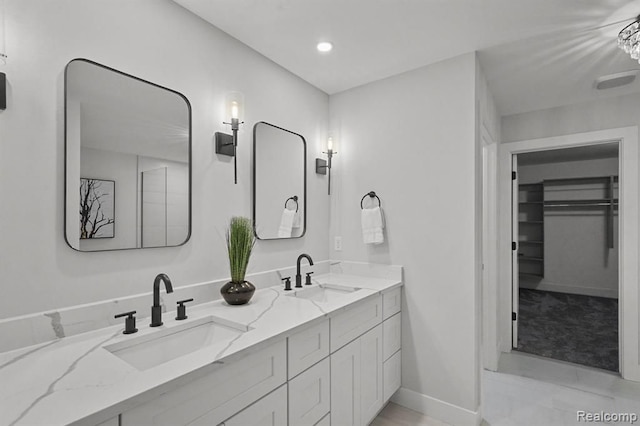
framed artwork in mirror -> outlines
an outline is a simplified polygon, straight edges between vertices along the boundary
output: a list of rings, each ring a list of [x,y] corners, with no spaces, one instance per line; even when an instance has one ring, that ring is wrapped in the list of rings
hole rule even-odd
[[[115,181],[89,178],[80,178],[80,203],[79,207],[80,219],[80,239],[114,238],[115,234]]]

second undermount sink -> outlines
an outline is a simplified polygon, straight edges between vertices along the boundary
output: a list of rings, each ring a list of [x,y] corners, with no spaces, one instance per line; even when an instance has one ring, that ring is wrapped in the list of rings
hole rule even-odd
[[[294,297],[302,298],[318,302],[326,303],[340,300],[344,296],[355,292],[361,290],[361,288],[356,288],[330,284],[320,284],[304,288],[287,295]]]
[[[228,342],[249,330],[249,327],[212,316],[208,316],[193,321],[164,329],[145,335],[135,337],[103,347],[108,351],[139,370],[146,370],[191,353],[214,343]]]

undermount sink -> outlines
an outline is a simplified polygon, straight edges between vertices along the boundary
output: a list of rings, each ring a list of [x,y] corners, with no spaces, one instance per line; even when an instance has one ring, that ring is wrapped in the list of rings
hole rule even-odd
[[[208,316],[187,323],[164,329],[145,335],[129,339],[103,347],[108,351],[139,370],[145,370],[160,365],[203,348],[213,343],[228,342],[250,329],[246,326],[212,316]]]
[[[292,297],[296,297],[324,303],[336,301],[340,299],[344,296],[355,292],[361,290],[361,288],[356,288],[330,284],[319,284],[311,287],[307,287],[296,291],[287,295]]]

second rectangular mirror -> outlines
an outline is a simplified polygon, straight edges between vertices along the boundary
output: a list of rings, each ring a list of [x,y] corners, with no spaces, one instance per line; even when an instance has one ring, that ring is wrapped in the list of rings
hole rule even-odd
[[[303,136],[293,132],[265,122],[257,122],[253,130],[253,218],[256,237],[261,240],[295,238],[303,237],[306,229],[306,142]]]

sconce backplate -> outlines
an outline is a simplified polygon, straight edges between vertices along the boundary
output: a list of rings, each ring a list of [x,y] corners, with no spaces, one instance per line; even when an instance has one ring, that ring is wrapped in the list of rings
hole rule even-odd
[[[234,152],[233,137],[232,135],[219,132],[215,132],[215,150],[216,154],[219,154],[234,157]]]

